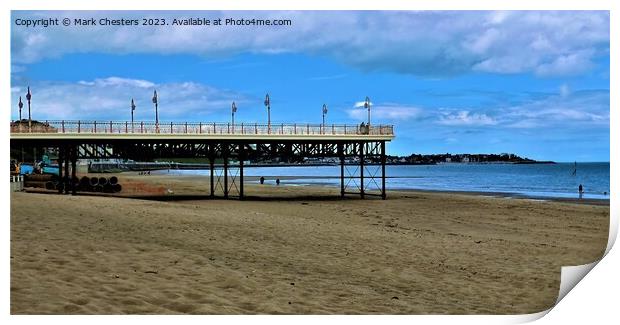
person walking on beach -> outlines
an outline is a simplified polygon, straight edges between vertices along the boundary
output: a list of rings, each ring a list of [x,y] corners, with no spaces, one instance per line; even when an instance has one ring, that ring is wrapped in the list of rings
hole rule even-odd
[[[276,179],[276,185],[280,185],[280,179],[278,179],[280,178]]]
[[[582,184],[580,184],[578,189],[579,193],[579,198],[582,199],[583,195],[583,188]]]
[[[264,184],[265,178],[261,176],[260,179],[260,184]]]

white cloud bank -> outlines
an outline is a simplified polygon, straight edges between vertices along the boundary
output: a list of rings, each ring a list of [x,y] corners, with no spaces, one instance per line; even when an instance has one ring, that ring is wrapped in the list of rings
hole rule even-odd
[[[400,122],[404,122],[424,117],[424,111],[420,108],[412,106],[390,103],[378,105],[371,104],[371,121],[381,121],[381,123],[390,122],[388,123]],[[364,108],[364,102],[357,102],[352,109],[345,110],[349,117],[356,120],[367,121],[368,114],[368,110]]]
[[[438,122],[439,124],[453,126],[481,126],[496,125],[497,121],[493,118],[483,113],[471,113],[468,111],[464,110],[453,113],[445,113],[440,116]]]
[[[515,129],[538,129],[542,131],[552,129],[585,129],[592,128],[609,129],[610,117],[609,94],[608,90],[588,90],[570,91],[566,85],[561,85],[559,94],[552,94],[536,99],[525,100],[519,105],[463,109],[449,108],[439,109],[433,118],[437,124],[449,127],[468,127],[472,128],[487,127]]]
[[[583,90],[571,91],[566,85],[562,85],[558,94],[550,94],[540,97],[525,99],[519,104],[502,106],[461,108],[451,107],[437,109],[400,103],[379,103],[371,105],[372,120],[384,123],[393,123],[399,128],[417,127],[421,123],[434,128],[472,130],[488,129],[537,130],[544,132],[551,130],[584,130],[591,129],[608,130],[610,123],[610,106],[608,90]],[[363,102],[356,102],[346,111],[349,117],[358,121],[367,121],[367,110],[363,108]]]
[[[502,123],[510,128],[541,129],[564,128],[568,129],[593,128],[609,129],[610,121],[610,95],[608,90],[583,90],[568,93],[562,92],[558,95],[554,95],[538,100],[507,108],[502,110]]]
[[[228,90],[216,88],[199,83],[189,82],[157,84],[147,80],[108,77],[99,79],[80,81],[75,83],[65,82],[38,82],[31,85],[32,97],[32,119],[45,120],[76,119],[100,119],[107,120],[113,117],[117,120],[129,120],[131,112],[130,107],[132,97],[137,107],[135,113],[136,120],[154,120],[154,107],[152,102],[153,90],[157,89],[159,101],[159,115],[161,120],[184,120],[209,119],[209,115],[228,112],[232,101],[242,104],[249,100],[248,96]],[[13,104],[12,109],[12,116],[17,117],[15,110],[20,95],[24,101],[26,89],[21,87],[11,87]],[[27,105],[22,112],[22,117],[27,117]]]
[[[381,70],[428,76],[447,76],[475,71],[495,73],[532,73],[542,76],[553,76],[578,74],[593,68],[596,58],[609,55],[609,13],[605,11],[501,11],[463,12],[447,11],[434,12],[356,11],[302,11],[152,12],[33,12],[15,11],[12,18],[47,18],[52,17],[87,18],[91,17],[138,18],[186,18],[193,17],[228,18],[292,19],[292,26],[171,26],[163,27],[145,26],[117,27],[101,26],[77,28],[73,26],[67,27],[31,28],[12,26],[12,61],[18,64],[30,63],[69,53],[113,53],[191,54],[218,57],[240,53],[303,53],[330,57],[363,70]]]

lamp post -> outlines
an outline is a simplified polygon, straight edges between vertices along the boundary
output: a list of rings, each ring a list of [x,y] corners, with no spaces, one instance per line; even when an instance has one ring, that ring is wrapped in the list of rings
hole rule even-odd
[[[156,132],[159,133],[159,129],[158,110],[158,96],[156,90],[154,90],[154,94],[152,100],[155,106],[155,110],[156,116],[155,115]]]
[[[20,95],[18,104],[19,110],[19,130],[21,133],[22,125],[22,113],[23,103],[21,97]]]
[[[267,108],[268,114],[268,134],[272,133],[271,132],[270,112],[270,99],[269,94],[266,94],[266,98],[265,99],[264,104]]]
[[[23,104],[21,96],[20,95],[18,104],[19,110],[19,120],[21,124],[22,116],[22,112]]]
[[[26,93],[26,98],[28,102],[28,122],[29,132],[31,132],[31,96],[32,98],[31,94],[29,86],[28,85],[27,95]]]
[[[232,125],[232,130],[234,134],[235,128],[235,124],[234,120],[235,114],[237,110],[237,108],[235,103],[233,100],[231,107]]]
[[[132,97],[131,102],[131,126],[132,134],[134,131],[134,113],[136,106],[134,102],[134,100]]]
[[[367,127],[370,128],[371,116],[370,109],[371,111],[371,105],[369,97],[367,97],[365,98],[364,107],[367,108],[368,114],[368,118]]]
[[[325,104],[323,104],[322,111],[322,124],[323,134],[325,131],[325,117],[328,111],[327,105]]]

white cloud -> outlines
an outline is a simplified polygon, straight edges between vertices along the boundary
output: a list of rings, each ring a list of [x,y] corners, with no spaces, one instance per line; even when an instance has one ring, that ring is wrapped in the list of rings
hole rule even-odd
[[[443,113],[439,118],[438,123],[443,125],[454,126],[485,126],[498,124],[496,120],[483,113],[471,113],[465,110],[453,113]]]
[[[602,130],[609,129],[610,110],[609,90],[572,90],[564,83],[560,88],[559,93],[542,96],[538,94],[533,97],[520,99],[521,103],[478,108],[473,107],[467,108],[451,107],[436,109],[399,103],[378,103],[371,106],[371,119],[393,123],[400,128],[415,125],[415,129],[422,127],[457,129],[467,130],[476,129],[518,129],[544,133],[574,131],[591,129]],[[350,109],[346,110],[349,117],[358,121],[367,121],[367,110],[363,108],[364,101],[354,103]]]
[[[609,55],[609,13],[605,11],[481,11],[467,12],[443,11],[439,12],[353,11],[285,11],[173,12],[25,12],[21,11],[12,13],[14,18],[65,17],[181,18],[185,17],[232,18],[292,19],[292,26],[273,26],[265,28],[242,26],[206,26],[156,28],[148,26],[126,27],[97,26],[85,28],[50,27],[46,29],[12,26],[12,58],[14,63],[29,63],[69,53],[88,53],[97,52],[118,54],[139,53],[171,54],[178,53],[218,57],[245,52],[250,53],[303,53],[330,57],[363,70],[384,70],[428,76],[443,76],[475,71],[495,73],[535,73],[541,76],[569,75],[581,73],[591,68],[596,57]]]
[[[610,115],[609,100],[609,92],[593,90],[591,91],[569,91],[563,92],[559,95],[552,95],[541,99],[502,109],[502,123],[508,127],[519,128],[527,128],[531,129],[536,128],[548,129],[555,128],[574,129],[585,128],[609,128],[609,119]]]
[[[31,85],[32,97],[32,115],[34,119],[44,120],[79,119],[128,120],[130,116],[130,103],[133,98],[137,107],[135,113],[136,120],[154,120],[154,108],[151,100],[154,88],[158,90],[159,102],[159,112],[160,120],[179,120],[190,121],[202,118],[213,120],[213,114],[227,113],[233,100],[242,105],[250,100],[248,96],[224,89],[219,89],[198,83],[188,82],[156,84],[147,80],[108,77],[93,80],[81,81],[75,83],[61,82],[38,82]],[[12,107],[17,107],[18,98],[26,90],[15,87],[12,90]],[[13,109],[13,115],[16,119],[16,109]]]
[[[581,51],[579,52],[566,54],[558,56],[550,62],[541,64],[535,70],[536,74],[543,76],[566,75],[574,75],[586,71],[591,68],[593,64],[591,60],[593,56],[589,51]]]
[[[360,108],[364,107],[365,109],[365,101],[358,101],[354,103],[353,107],[356,108]],[[374,104],[372,101],[370,103],[371,107],[375,105]]]
[[[490,14],[488,19],[487,24],[492,25],[500,24],[504,22],[513,12],[509,11],[495,11]]]
[[[127,87],[148,88],[152,88],[156,86],[154,83],[146,80],[134,79],[123,78],[117,77],[109,77],[107,78],[102,78],[96,79],[92,81],[79,81],[78,84],[86,86],[107,87]]]
[[[424,116],[424,112],[421,108],[406,105],[387,103],[388,104],[371,105],[371,122],[375,119],[388,122],[399,121],[401,122],[419,118]],[[364,107],[364,102],[355,102],[354,108],[347,110],[347,114],[352,118],[358,120],[366,121],[368,112]]]
[[[480,35],[473,35],[468,41],[463,44],[469,51],[475,54],[486,54],[489,49],[502,38],[501,32],[498,29],[492,28],[486,30]]]
[[[609,128],[610,109],[609,104],[609,90],[586,90],[572,91],[565,84],[560,87],[560,94],[551,94],[535,99],[525,99],[519,105],[487,107],[482,109],[468,108],[470,109],[447,108],[439,109],[435,115],[435,122],[443,126],[512,128],[521,129],[537,129],[543,132],[550,130],[566,129],[565,130],[585,128]]]

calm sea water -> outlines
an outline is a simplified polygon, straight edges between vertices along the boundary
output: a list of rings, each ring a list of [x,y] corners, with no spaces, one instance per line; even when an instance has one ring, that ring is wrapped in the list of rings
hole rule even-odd
[[[557,164],[538,164],[524,165],[502,164],[448,164],[421,166],[386,166],[386,185],[387,189],[411,189],[509,193],[527,196],[573,198],[578,197],[578,185],[583,184],[585,192],[584,198],[609,199],[610,183],[610,163],[578,163],[576,175],[573,175],[574,163],[559,163]],[[267,178],[267,183],[273,183],[275,178],[287,176],[282,182],[288,185],[314,185],[339,186],[340,166],[321,166],[319,167],[247,167],[243,170],[246,176],[263,176]],[[209,170],[173,170],[157,172],[183,175],[209,175]],[[368,166],[365,175],[377,173],[380,177],[380,170],[373,166]],[[350,165],[349,172],[359,176],[359,171]]]

